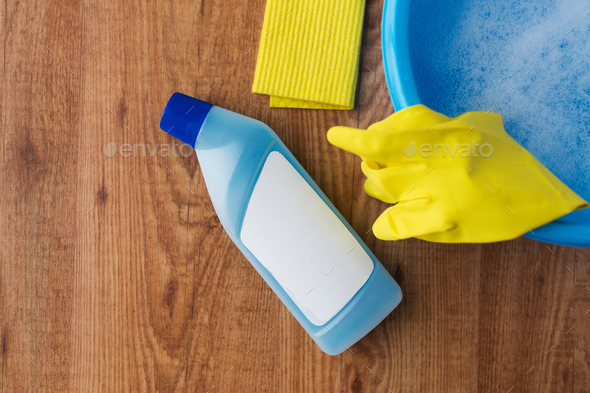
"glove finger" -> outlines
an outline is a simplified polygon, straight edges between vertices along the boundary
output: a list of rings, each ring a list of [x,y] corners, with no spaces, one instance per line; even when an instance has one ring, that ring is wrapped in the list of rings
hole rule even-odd
[[[408,162],[412,161],[413,157],[418,153],[419,145],[416,141],[427,140],[431,135],[429,129],[409,129],[405,133],[385,132],[376,132],[341,126],[336,126],[329,129],[327,136],[329,142],[334,145],[342,149],[357,155],[364,159],[368,159],[377,162],[385,163]]]
[[[381,153],[384,147],[384,141],[382,140],[382,136],[363,130],[355,128],[340,126],[336,126],[329,129],[327,135],[328,141],[335,146],[355,154],[364,158],[366,157],[378,161],[386,162],[387,161]],[[379,155],[381,159],[376,158]]]
[[[364,182],[364,189],[367,194],[372,197],[382,201],[388,203],[392,204],[398,202],[393,199],[390,195],[382,190],[376,185],[368,179]]]
[[[376,237],[383,240],[396,240],[414,237],[418,238],[435,233],[443,233],[452,230],[455,226],[440,212],[436,212],[429,208],[431,204],[428,196],[423,198],[400,202],[400,203],[385,210],[377,219],[373,227],[373,231]]]
[[[416,154],[416,142],[410,144],[410,140],[419,139],[414,135],[408,138],[392,132],[375,132],[353,128],[340,126],[336,126],[329,129],[327,136],[329,142],[336,146],[359,156],[364,159],[369,159],[373,161],[384,163],[402,161],[406,161]]]
[[[384,195],[384,197],[375,196],[376,198],[389,203],[394,203],[414,196],[408,194],[418,182],[419,179],[427,173],[426,164],[421,162],[416,162],[400,164],[392,164],[382,169],[378,164],[370,160],[364,160],[361,164],[361,169],[371,184],[368,192],[367,183],[365,183],[365,190],[369,195],[373,196],[370,192],[377,190],[376,195]]]
[[[431,110],[423,105],[417,105],[397,112],[385,119],[372,125],[366,130],[355,128],[340,126],[333,127],[328,130],[327,137],[329,142],[338,147],[365,158],[380,162],[394,162],[413,157],[416,153],[417,146],[416,141],[424,140],[431,137],[432,128],[453,119]]]
[[[424,129],[428,126],[433,126],[437,124],[446,122],[452,119],[440,113],[434,111],[425,106],[420,104],[406,108],[396,112],[382,121],[375,123],[368,128],[369,131],[381,130],[386,130],[400,132],[411,129]]]

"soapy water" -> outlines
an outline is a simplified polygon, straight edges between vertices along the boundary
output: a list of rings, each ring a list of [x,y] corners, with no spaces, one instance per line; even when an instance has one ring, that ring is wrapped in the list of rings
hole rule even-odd
[[[457,116],[468,111],[490,111],[502,114],[507,132],[564,182],[586,200],[590,200],[590,13],[590,1],[575,0],[566,2],[541,0],[525,2],[509,1],[460,0],[435,2],[427,0],[412,0],[409,32],[410,54],[414,76],[421,102],[432,109],[450,116]]]

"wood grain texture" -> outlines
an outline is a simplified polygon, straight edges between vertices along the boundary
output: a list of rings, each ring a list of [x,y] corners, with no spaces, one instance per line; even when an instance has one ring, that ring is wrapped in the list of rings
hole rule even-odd
[[[419,241],[381,242],[368,231],[386,205],[364,195],[360,160],[330,145],[324,137],[328,128],[336,124],[363,128],[393,113],[385,83],[380,48],[381,0],[367,1],[356,110],[330,111],[269,109],[268,98],[250,93],[265,1],[121,1],[79,0],[62,4],[45,0],[7,0],[0,19],[2,36],[0,211],[0,302],[1,392],[152,392],[546,392],[590,392],[590,252],[522,239],[490,245],[441,245]],[[363,340],[338,357],[323,354],[228,238],[213,211],[196,157],[162,155],[162,145],[174,143],[157,125],[167,99],[176,90],[261,120],[273,128],[403,288],[404,298],[400,306]],[[160,147],[153,158],[139,146],[135,157],[106,157],[102,149],[110,143]]]

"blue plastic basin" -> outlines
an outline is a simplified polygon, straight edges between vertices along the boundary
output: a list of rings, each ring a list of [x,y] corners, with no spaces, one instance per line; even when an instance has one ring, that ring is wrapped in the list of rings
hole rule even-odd
[[[506,129],[518,142],[534,154],[542,163],[582,197],[589,201],[590,158],[590,86],[586,85],[587,79],[578,80],[564,59],[578,59],[571,67],[579,66],[579,58],[590,60],[590,51],[586,52],[590,37],[590,15],[577,11],[571,14],[579,19],[570,32],[566,29],[545,42],[519,50],[493,51],[505,42],[519,42],[513,35],[518,33],[520,42],[526,43],[527,34],[547,33],[542,24],[545,20],[551,21],[551,25],[572,23],[559,18],[559,3],[551,1],[521,2],[502,0],[491,2],[460,0],[437,2],[425,0],[385,0],[382,23],[382,47],[386,80],[395,111],[414,105],[422,104],[451,117],[471,110],[491,110],[503,115]],[[537,108],[523,101],[522,108],[515,107],[512,94],[520,94],[525,97],[530,88],[537,88],[536,83],[544,83],[550,88],[551,77],[556,79],[554,85],[563,89],[548,93],[544,104],[540,98],[536,105],[551,105],[551,110],[559,114],[568,113],[568,125],[559,124],[559,116],[555,116],[555,139],[564,134],[561,130],[568,126],[568,140],[562,146],[552,147],[550,152],[543,151],[543,140],[535,133],[537,129],[529,129],[534,122]],[[528,233],[526,237],[545,242],[569,246],[590,247],[590,209],[574,212]],[[513,77],[505,75],[518,62],[522,63],[522,73]],[[499,100],[496,91],[501,83],[506,90],[506,99]],[[481,52],[481,64],[474,63],[478,58],[468,54]],[[490,102],[485,102],[486,97],[496,97]],[[575,123],[573,128],[570,119]]]

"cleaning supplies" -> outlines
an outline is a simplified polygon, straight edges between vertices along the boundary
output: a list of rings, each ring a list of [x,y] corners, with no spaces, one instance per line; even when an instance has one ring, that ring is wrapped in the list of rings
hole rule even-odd
[[[362,169],[366,176],[365,190],[368,194],[385,202],[397,204],[383,212],[374,224],[373,230],[378,239],[393,240],[414,237],[429,241],[451,243],[491,242],[512,239],[575,210],[588,207],[588,203],[571,190],[505,132],[500,115],[490,112],[469,112],[458,117],[451,118],[431,110],[423,105],[416,105],[402,110],[364,130],[345,127],[333,127],[328,132],[328,139],[332,144],[363,157]]]
[[[170,99],[162,116],[160,128],[195,148],[203,176],[216,213],[229,236],[321,349],[331,355],[339,354],[355,343],[382,321],[401,301],[402,295],[398,285],[272,130],[263,123],[176,92]]]
[[[320,0],[287,2],[280,0],[267,0],[253,87],[253,93],[271,95],[270,107],[310,108],[315,109],[353,109],[357,80],[362,28],[365,4],[365,0]]]

